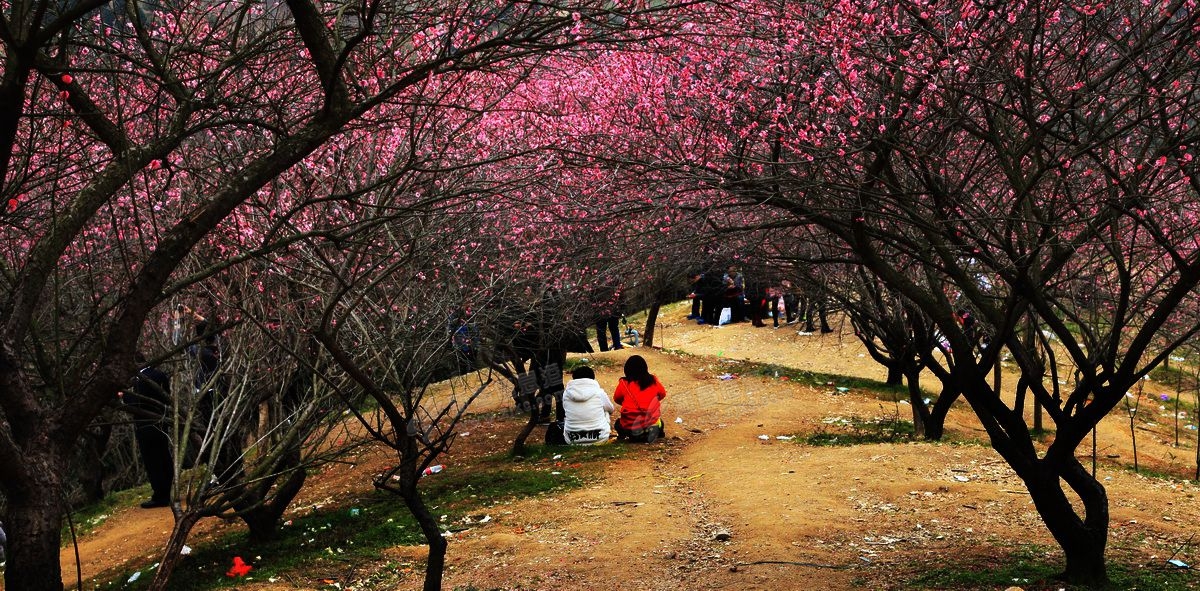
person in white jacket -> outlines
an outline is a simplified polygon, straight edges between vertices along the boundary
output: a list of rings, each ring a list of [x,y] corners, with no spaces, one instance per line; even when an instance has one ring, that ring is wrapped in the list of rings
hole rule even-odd
[[[587,445],[608,442],[610,435],[610,418],[615,408],[608,395],[595,379],[594,371],[590,367],[582,366],[571,371],[572,378],[566,385],[563,395],[563,407],[565,415],[563,426],[564,437],[569,444],[578,445]]]

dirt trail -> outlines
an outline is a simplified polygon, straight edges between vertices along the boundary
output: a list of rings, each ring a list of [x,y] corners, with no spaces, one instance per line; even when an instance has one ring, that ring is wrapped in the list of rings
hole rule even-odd
[[[753,376],[720,379],[727,371],[722,358],[754,360],[830,373],[882,378],[882,372],[852,339],[838,335],[799,335],[794,328],[704,327],[685,321],[683,306],[668,307],[659,330],[665,350],[630,349],[594,355],[612,363],[598,368],[598,380],[611,392],[625,358],[635,352],[645,356],[670,393],[663,407],[670,439],[608,464],[600,482],[565,494],[513,503],[490,523],[455,536],[450,545],[445,588],[660,590],[701,589],[822,589],[893,588],[923,565],[943,563],[949,555],[983,561],[1006,554],[1016,542],[1055,549],[1021,484],[997,455],[986,446],[917,443],[815,448],[776,437],[818,431],[840,417],[907,417],[905,408],[851,391]],[[1102,464],[1101,477],[1110,494],[1112,519],[1109,557],[1127,562],[1161,564],[1200,524],[1196,485],[1151,479]],[[131,509],[114,515],[81,542],[86,575],[116,565],[118,558],[153,552],[169,530],[169,512]],[[315,478],[300,503],[330,502],[368,487],[371,459],[365,456],[359,466],[334,466]],[[1144,431],[1138,439],[1141,465],[1192,467],[1195,447],[1172,448],[1162,432]],[[1114,417],[1101,426],[1097,442],[1107,463],[1132,458],[1127,418]],[[472,427],[474,440],[503,450],[513,435],[486,423]],[[968,438],[983,438],[965,406],[952,412],[951,429]],[[1178,556],[1188,563],[1200,562],[1200,551],[1192,544]],[[420,557],[421,549],[396,549],[395,556]],[[64,572],[74,574],[73,557],[64,552]],[[414,577],[397,588],[420,588]],[[298,587],[258,585],[252,588],[291,589]],[[227,527],[216,520],[206,527]]]

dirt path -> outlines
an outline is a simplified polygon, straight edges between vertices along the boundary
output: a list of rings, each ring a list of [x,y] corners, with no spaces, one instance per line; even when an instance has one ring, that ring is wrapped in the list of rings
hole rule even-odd
[[[723,359],[747,359],[836,374],[882,378],[882,372],[852,339],[837,335],[799,335],[794,328],[700,327],[684,320],[684,307],[667,307],[660,331],[665,350],[631,349],[595,355],[610,362],[597,370],[599,382],[611,391],[628,354],[641,353],[669,390],[664,412],[670,439],[610,463],[599,482],[566,494],[513,503],[492,522],[457,535],[450,544],[445,588],[512,589],[822,589],[892,588],[924,566],[964,557],[983,562],[1008,553],[1016,542],[1057,552],[1019,481],[993,451],[982,445],[918,444],[811,447],[776,437],[821,430],[839,418],[905,417],[905,407],[827,385],[803,385],[769,377],[720,378],[728,369]],[[1199,489],[1193,484],[1143,478],[1127,470],[1101,465],[1101,479],[1109,491],[1113,523],[1109,556],[1127,563],[1160,564],[1200,526]],[[131,509],[115,514],[81,544],[86,575],[115,565],[124,557],[151,554],[170,529],[168,512]],[[333,465],[306,487],[300,506],[329,502],[369,487],[370,466],[387,460],[365,454],[357,466]],[[1195,447],[1173,448],[1163,431],[1144,431],[1138,437],[1141,465],[1193,467]],[[1115,416],[1099,429],[1098,445],[1106,462],[1127,461],[1132,455],[1127,419]],[[472,437],[502,450],[514,435],[487,421],[472,427]],[[966,408],[955,409],[950,428],[968,439],[983,437]],[[1200,551],[1192,544],[1177,556],[1189,563],[1200,562]],[[419,559],[421,548],[400,549],[394,555]],[[64,553],[64,572],[74,574],[73,556]],[[483,406],[504,404],[503,394]],[[253,588],[292,589],[297,587],[260,585]],[[420,588],[411,580],[398,588]],[[215,520],[207,528],[228,527]]]

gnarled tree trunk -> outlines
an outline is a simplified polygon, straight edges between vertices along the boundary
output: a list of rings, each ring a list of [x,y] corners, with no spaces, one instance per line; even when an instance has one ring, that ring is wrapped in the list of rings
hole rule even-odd
[[[62,496],[63,486],[62,475],[67,473],[57,446],[47,444],[39,448],[30,448],[25,453],[25,465],[29,471],[20,483],[15,483],[7,490],[8,510],[5,525],[7,536],[5,579],[5,589],[9,591],[36,591],[59,590],[63,588],[61,568],[58,561],[61,539],[61,528],[65,510]]]
[[[1108,584],[1105,556],[1109,519],[1109,513],[1106,490],[1074,457],[1069,457],[1061,467],[1042,461],[1034,477],[1028,478],[1025,482],[1037,510],[1055,539],[1064,551],[1066,566],[1061,576],[1067,583],[1101,589]],[[1062,481],[1082,500],[1085,517],[1080,519],[1062,487]]]

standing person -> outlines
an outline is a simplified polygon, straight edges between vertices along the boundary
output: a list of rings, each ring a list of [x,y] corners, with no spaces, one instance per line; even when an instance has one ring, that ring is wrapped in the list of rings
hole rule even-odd
[[[217,319],[209,320],[198,312],[186,306],[180,305],[181,310],[192,317],[194,324],[194,335],[196,342],[185,349],[189,356],[193,357],[198,364],[194,376],[194,386],[197,391],[206,390],[210,391],[216,387],[216,379],[221,357],[219,338],[215,330],[219,323]]]
[[[145,509],[170,506],[171,490],[174,472],[171,444],[167,430],[166,412],[170,405],[170,378],[155,366],[145,364],[133,379],[131,394],[121,397],[125,404],[139,411],[134,420],[134,434],[143,466],[147,473],[152,491],[152,497],[139,506]],[[147,361],[140,351],[136,356],[137,363],[144,365]]]
[[[731,322],[740,322],[746,319],[745,299],[746,293],[745,280],[743,275],[736,267],[732,265],[728,267],[727,272],[724,277],[726,307],[731,307]]]
[[[773,321],[773,328],[778,329],[781,325],[780,321],[785,311],[783,288],[782,286],[773,286],[768,289],[767,302],[768,311]]]
[[[688,275],[690,293],[687,298],[691,299],[691,313],[687,316],[687,320],[699,320],[702,318],[701,313],[702,294],[701,285],[704,273],[697,271],[693,271]]]
[[[781,287],[785,313],[786,323],[789,324],[795,323],[799,316],[798,304],[800,303],[800,290],[791,280],[785,279],[781,281]]]
[[[607,336],[611,334],[612,342],[612,349],[617,350],[624,348],[622,343],[618,324],[621,313],[623,294],[620,287],[609,285],[603,287],[596,303],[600,315],[596,323],[596,332],[600,352],[609,351]]]
[[[600,352],[604,352],[609,350],[608,335],[611,335],[613,350],[619,350],[624,348],[620,338],[619,325],[619,317],[614,315],[607,315],[600,318],[596,323],[597,338]]]
[[[197,343],[187,347],[187,354],[193,358],[196,365],[193,381],[194,390],[198,397],[196,404],[195,418],[199,423],[198,431],[205,433],[202,437],[218,447],[216,463],[209,467],[216,483],[228,487],[244,478],[244,450],[240,443],[243,422],[239,421],[220,426],[216,415],[222,411],[220,406],[229,390],[228,376],[220,369],[224,353],[222,340],[218,333],[221,323],[217,317],[206,318],[196,311],[184,307],[184,311],[191,315],[195,323],[194,332]],[[216,426],[216,433],[208,431]],[[205,451],[197,447],[200,454]]]
[[[566,442],[575,445],[606,444],[611,434],[610,425],[610,417],[615,408],[608,395],[596,380],[593,369],[585,366],[574,369],[571,373],[572,378],[567,384],[562,396],[562,405],[564,410],[563,429]]]
[[[714,269],[705,272],[700,278],[698,284],[697,296],[701,298],[701,317],[696,323],[717,326],[724,297],[724,288],[721,274],[719,270]]]
[[[619,439],[651,443],[665,436],[665,427],[661,417],[661,406],[660,401],[666,397],[665,389],[657,377],[649,373],[646,361],[639,355],[631,355],[624,365],[624,376],[619,381],[614,394],[614,400],[621,408],[617,429]]]
[[[768,288],[765,282],[753,276],[750,280],[745,281],[745,299],[748,303],[748,315],[754,327],[765,327],[764,316],[768,311]]]

